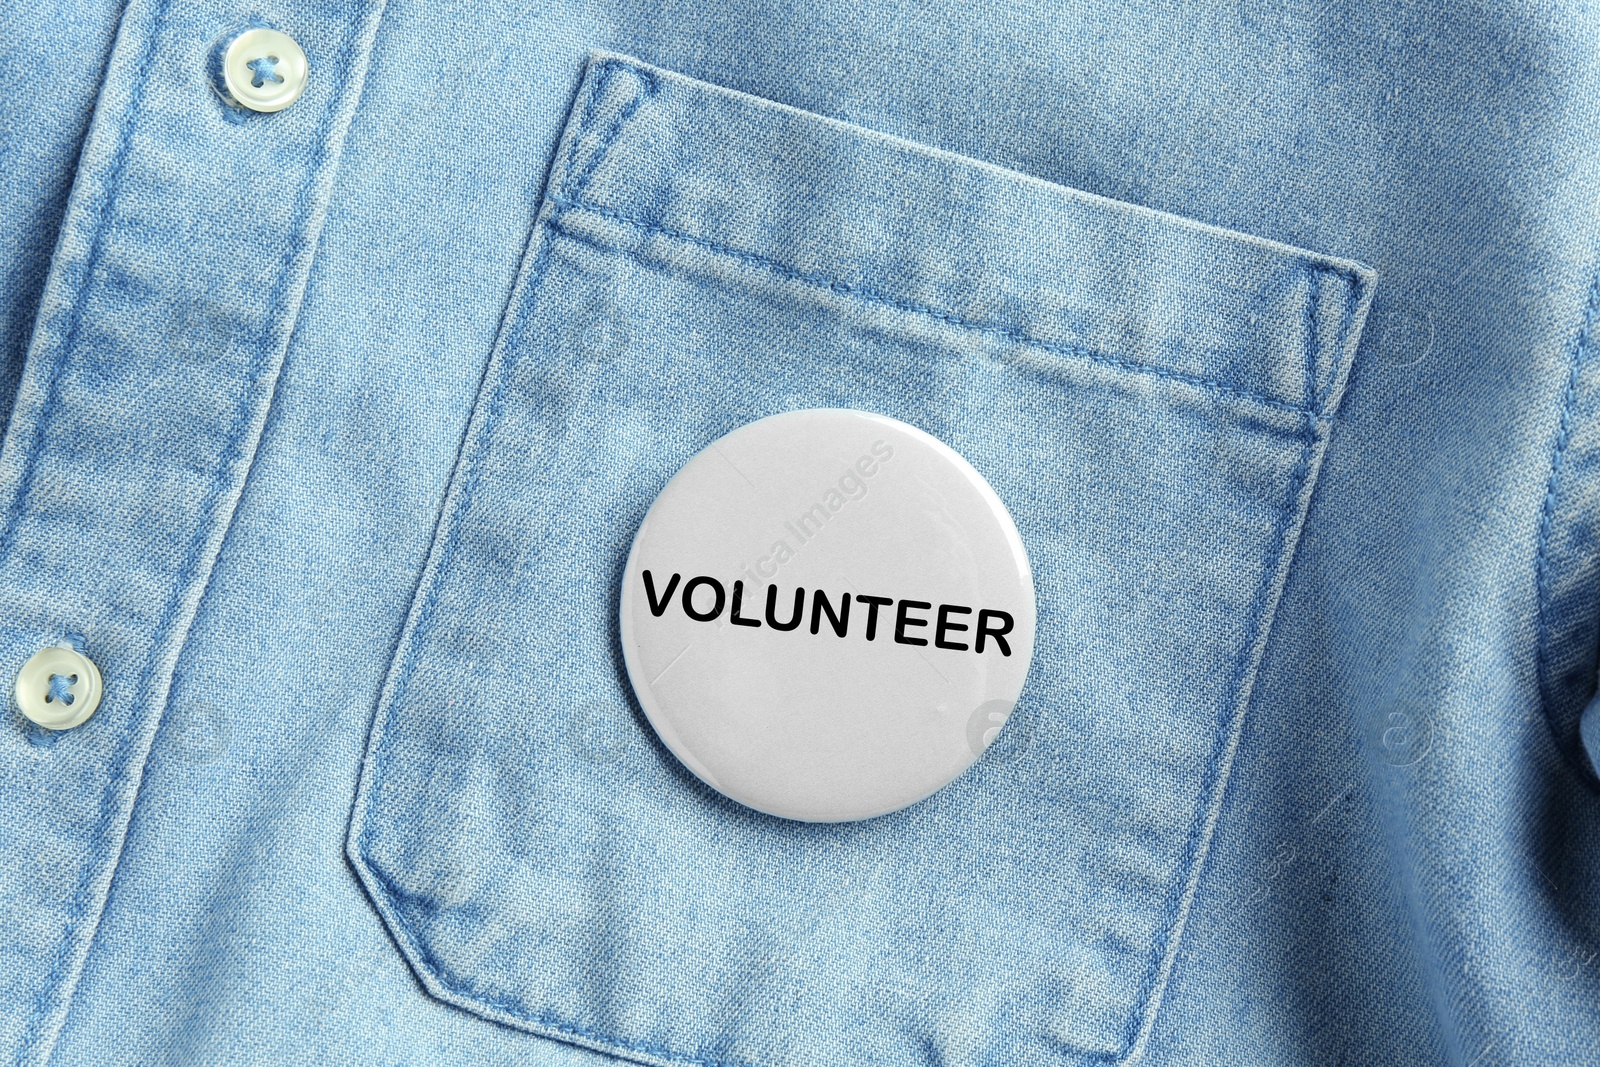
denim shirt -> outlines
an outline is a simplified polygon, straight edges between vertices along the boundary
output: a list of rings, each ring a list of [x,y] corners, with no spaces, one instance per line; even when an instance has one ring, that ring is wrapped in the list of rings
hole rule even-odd
[[[422,3],[322,0],[254,7],[175,0],[16,2],[0,11],[0,682],[44,646],[69,645],[99,665],[105,698],[81,727],[44,731],[9,705],[0,732],[0,1064],[273,1063],[974,1067],[1006,1064],[1546,1064],[1600,1062],[1600,792],[1584,740],[1600,753],[1600,710],[1586,719],[1600,641],[1600,365],[1591,358],[1600,252],[1600,25],[1577,5],[1031,3]],[[616,630],[617,587],[631,536],[667,479],[707,443],[755,418],[804,407],[854,407],[911,422],[966,456],[1007,504],[1032,561],[1040,614],[1033,667],[1014,715],[973,769],[918,805],[861,823],[800,824],[747,810],[696,780],[656,738],[628,687]],[[309,56],[304,96],[276,114],[238,108],[219,85],[219,55],[252,25],[287,32]]]

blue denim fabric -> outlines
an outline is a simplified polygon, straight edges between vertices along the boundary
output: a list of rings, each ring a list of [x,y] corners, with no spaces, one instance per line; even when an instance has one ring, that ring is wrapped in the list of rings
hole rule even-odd
[[[1591,358],[1600,229],[1600,81],[1593,14],[1573,6],[1347,5],[651,3],[422,5],[356,0],[243,8],[178,0],[17,5],[0,10],[0,322],[0,680],[43,644],[73,643],[101,666],[106,703],[83,727],[49,735],[10,711],[0,744],[0,1063],[1084,1064],[1544,1064],[1600,1061],[1600,796],[1585,750],[1600,642],[1600,364]],[[663,481],[705,442],[753,417],[820,404],[869,408],[918,424],[967,455],[1010,507],[1034,562],[1041,609],[1038,653],[1019,712],[968,775],[912,809],[855,825],[805,826],[751,813],[704,789],[658,743],[628,692],[614,633],[616,583],[631,532]],[[215,91],[216,47],[258,22],[293,34],[312,62],[307,95],[275,116],[235,111]]]
[[[1129,1057],[1143,1044],[1173,960],[1256,669],[1372,285],[1364,269],[1060,189],[613,58],[593,61],[558,149],[543,206],[377,719],[351,833],[351,859],[421,979],[438,996],[518,1027],[658,1063],[1041,1062]],[[708,441],[774,411],[823,405],[882,412],[926,428],[960,449],[1010,505],[1034,568],[1042,621],[1031,676],[1004,745],[953,786],[904,812],[858,824],[806,826],[750,812],[703,787],[653,738],[618,669],[615,597],[631,537],[666,480]]]

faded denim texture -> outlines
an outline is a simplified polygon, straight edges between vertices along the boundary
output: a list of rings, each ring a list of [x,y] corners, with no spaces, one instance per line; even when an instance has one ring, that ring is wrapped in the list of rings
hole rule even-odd
[[[0,751],[0,1063],[786,1064],[1576,1064],[1600,1060],[1600,804],[1590,759],[1600,598],[1600,372],[1591,356],[1600,214],[1600,74],[1593,14],[1578,7],[768,4],[416,5],[384,0],[243,8],[169,0],[19,4],[0,10],[0,322],[0,679],[43,644],[71,642],[101,666],[106,703],[82,728],[50,735],[9,711]],[[969,774],[908,810],[853,825],[796,824],[747,811],[703,787],[658,743],[629,693],[615,636],[616,587],[631,535],[663,482],[705,443],[751,418],[824,404],[875,410],[916,424],[963,452],[1009,506],[1035,565],[1039,646],[1019,711]],[[290,32],[311,59],[306,96],[274,116],[234,111],[213,87],[215,48],[254,23]]]

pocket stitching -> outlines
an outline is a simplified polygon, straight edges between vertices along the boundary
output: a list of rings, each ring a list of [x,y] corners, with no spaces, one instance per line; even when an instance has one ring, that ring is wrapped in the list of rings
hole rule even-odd
[[[390,751],[392,711],[403,700],[416,664],[416,652],[428,634],[438,602],[438,574],[449,567],[457,549],[464,514],[475,499],[487,447],[502,414],[507,379],[505,363],[507,345],[524,330],[534,302],[524,297],[536,291],[548,268],[553,243],[548,217],[539,225],[538,245],[524,278],[510,298],[518,303],[515,321],[504,331],[485,375],[496,378],[483,422],[472,430],[471,450],[455,506],[450,509],[449,530],[423,575],[422,601],[401,640],[405,655],[381,703],[353,811],[347,855],[379,913],[425,986],[441,999],[478,1014],[488,1014],[540,1034],[612,1054],[624,1054],[668,1067],[757,1067],[747,1062],[696,1057],[655,1045],[629,1041],[529,1011],[524,1004],[501,995],[480,992],[426,949],[394,902],[406,897],[369,858],[371,825],[366,818],[372,782],[381,777]],[[643,101],[638,97],[628,103],[580,173],[561,176],[561,190],[581,190]],[[601,78],[591,88],[584,116],[567,155],[575,163],[579,136],[592,126],[592,115],[606,80]],[[616,61],[606,61],[604,70],[633,67]],[[645,79],[646,96],[655,93],[654,79]]]
[[[435,954],[422,948],[403,915],[380,900],[378,907],[402,944],[402,952],[417,969],[427,987],[441,999],[467,1010],[543,1036],[572,1043],[606,1053],[649,1058],[643,1061],[663,1067],[762,1067],[749,1061],[704,1058],[651,1043],[630,1041],[557,1018],[551,1013],[534,1014],[515,996],[480,991],[468,980],[448,968]],[[363,881],[367,873],[393,898],[406,896],[376,869],[362,863]]]
[[[871,288],[838,280],[822,273],[802,271],[781,262],[598,205],[556,194],[549,199],[555,209],[545,223],[566,238],[609,251],[624,251],[605,246],[560,224],[564,215],[574,211],[594,214],[638,231],[645,236],[658,236],[703,248],[789,280],[830,291],[865,303],[911,313],[1064,357],[1075,358],[1122,371],[1159,378],[1288,413],[1325,419],[1316,406],[1298,405],[1268,397],[1217,380],[1112,356],[1092,349],[1035,338],[1017,327],[971,319],[943,309],[893,297]],[[1325,273],[1345,274],[1334,267],[1307,267],[1313,277]],[[1308,380],[1314,372],[1314,344],[1307,354]],[[1314,304],[1308,304],[1307,316],[1315,342]],[[1351,275],[1347,278],[1355,292],[1360,293],[1360,279]],[[1341,338],[1352,316],[1346,313],[1341,328]],[[1315,405],[1327,399],[1307,393]]]
[[[1559,751],[1591,783],[1595,778],[1559,717],[1563,713],[1557,706],[1562,698],[1552,665],[1554,629],[1559,607],[1554,587],[1556,566],[1552,547],[1569,446],[1577,417],[1581,379],[1592,358],[1594,328],[1600,316],[1600,272],[1591,281],[1580,328],[1573,341],[1569,372],[1562,395],[1560,420],[1552,452],[1549,477],[1539,520],[1536,543],[1535,599],[1537,635],[1536,664],[1538,687],[1545,720]]]
[[[472,430],[472,453],[464,470],[460,493],[451,512],[447,537],[438,552],[437,567],[431,563],[423,580],[430,583],[414,623],[401,638],[408,649],[414,648],[430,629],[436,604],[434,576],[448,567],[454,556],[463,514],[475,499],[486,443],[491,438],[502,414],[506,380],[505,353],[511,339],[521,336],[532,309],[526,295],[536,291],[548,267],[552,245],[548,218],[539,225],[538,244],[525,278],[510,297],[518,304],[515,319],[504,331],[485,377],[495,377],[484,422]],[[634,97],[624,108],[580,173],[561,175],[561,190],[581,190],[642,103],[642,97]],[[388,709],[402,700],[415,662],[409,655],[396,676],[392,694],[384,701],[384,720],[376,725],[371,754],[380,767],[386,752]],[[591,127],[599,96],[607,84],[610,71],[628,66],[613,59],[601,64],[602,76],[595,80],[585,104],[585,115],[567,150],[568,163],[576,162],[579,139]],[[639,72],[648,96],[656,92],[656,81]]]
[[[659,84],[650,72],[616,60],[606,60],[598,65],[598,71],[585,103],[584,115],[579,124],[578,135],[573,137],[568,147],[566,166],[561,188],[571,196],[581,195],[596,170],[645,99],[658,93]],[[638,77],[643,83],[644,91],[636,95],[621,108],[612,125],[581,170],[574,173],[572,168],[577,164],[584,134],[592,130],[598,105],[614,73],[621,68]]]
[[[1251,601],[1249,639],[1242,646],[1216,728],[1199,795],[1206,803],[1198,808],[1185,842],[1179,866],[1187,875],[1175,884],[1163,912],[1163,923],[1156,941],[1160,948],[1153,954],[1137,998],[1144,1006],[1131,1018],[1121,1051],[1095,1058],[1105,1062],[1124,1062],[1137,1058],[1152,1029],[1208,852],[1212,835],[1231,775],[1232,758],[1252,701],[1254,678],[1275,618],[1276,602],[1297,546],[1290,544],[1290,528],[1303,519],[1307,501],[1303,500],[1312,471],[1314,454],[1324,437],[1316,417],[1307,412],[1299,461],[1289,477],[1289,489],[1266,558],[1268,566]]]
[[[1307,267],[1305,271],[1308,289],[1303,318],[1306,333],[1304,394],[1307,405],[1314,408],[1321,401],[1318,394],[1317,381],[1322,356],[1317,327],[1317,315],[1320,290],[1320,271],[1314,268]]]

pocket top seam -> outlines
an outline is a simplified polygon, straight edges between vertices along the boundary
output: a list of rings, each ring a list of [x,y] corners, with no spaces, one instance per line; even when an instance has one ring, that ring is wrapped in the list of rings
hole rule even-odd
[[[728,257],[792,281],[826,290],[862,303],[889,308],[929,318],[972,332],[985,334],[1051,354],[1080,359],[1103,366],[1187,385],[1201,390],[1299,416],[1308,416],[1320,423],[1329,419],[1315,406],[1293,404],[1234,386],[1219,380],[1112,356],[1086,347],[1042,340],[1014,326],[968,318],[944,309],[893,297],[866,286],[849,283],[821,273],[804,271],[768,257],[679,231],[655,222],[564,195],[549,198],[554,210],[545,223],[561,235],[588,243],[596,243],[562,225],[562,217],[571,212],[584,212],[605,218],[649,236],[657,236],[698,247],[717,255]],[[1308,377],[1313,373],[1308,355]]]

